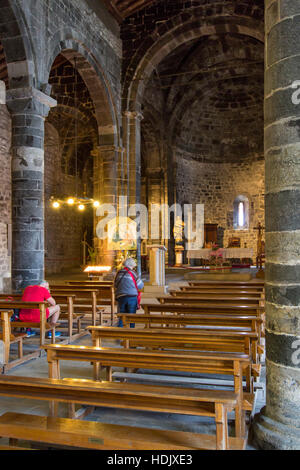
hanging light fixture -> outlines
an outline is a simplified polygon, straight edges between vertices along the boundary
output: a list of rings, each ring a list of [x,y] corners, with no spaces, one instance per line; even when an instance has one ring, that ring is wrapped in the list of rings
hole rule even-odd
[[[78,197],[78,114],[77,110],[78,106],[77,91],[78,87],[77,76],[77,59],[78,58],[74,57],[74,69],[75,89],[75,93],[74,104],[76,113],[74,121],[74,145],[75,167],[75,196],[70,196],[65,199],[56,198],[53,195],[50,199],[51,206],[55,209],[58,209],[62,206],[74,207],[75,205],[79,211],[83,212],[87,206],[91,206],[96,209],[100,206],[100,202],[86,196],[86,188],[82,197]]]

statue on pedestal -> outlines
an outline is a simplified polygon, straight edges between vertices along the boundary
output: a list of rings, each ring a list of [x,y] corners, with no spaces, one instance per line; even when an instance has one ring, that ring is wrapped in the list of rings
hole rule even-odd
[[[180,217],[177,217],[175,222],[173,231],[175,242],[175,255],[176,261],[175,265],[176,267],[180,267],[184,264],[183,263],[184,241],[183,234],[185,224]]]

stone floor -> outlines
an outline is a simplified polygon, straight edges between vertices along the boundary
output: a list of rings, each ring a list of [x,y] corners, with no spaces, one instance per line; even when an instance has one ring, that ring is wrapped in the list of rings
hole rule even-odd
[[[94,412],[88,415],[85,419],[95,421],[99,421],[112,424],[120,424],[159,429],[166,429],[205,433],[215,433],[215,425],[213,420],[190,416],[173,415],[168,413],[140,412],[136,411],[102,408],[97,408]],[[7,397],[0,397],[0,414],[10,411],[30,413],[40,415],[48,415],[48,402],[33,400],[19,400]],[[32,377],[48,377],[48,363],[44,354],[43,357],[38,358],[14,368],[7,373],[10,375]],[[72,361],[61,361],[61,377],[78,378],[92,378],[92,368],[90,364]],[[177,274],[173,275],[169,275],[167,280],[170,288],[175,288],[180,284],[182,285],[184,281]],[[265,398],[263,392],[257,392],[256,413],[265,405]],[[29,344],[25,346],[25,351],[29,349],[34,349],[38,347],[39,336],[27,340]],[[89,335],[78,340],[73,344],[91,345],[91,339]],[[59,417],[67,417],[67,405],[61,404],[59,410]],[[229,416],[230,421],[230,434],[233,434],[233,416]],[[104,344],[107,346],[119,347],[116,343],[111,341]],[[265,377],[265,371],[263,367],[261,382],[264,383]],[[188,385],[196,389],[200,387],[197,383]],[[196,374],[188,374],[192,381]],[[251,450],[254,449],[249,442],[247,449]],[[0,444],[8,442],[4,439],[0,439]],[[160,384],[167,384],[163,380]],[[54,277],[59,280],[59,275]]]

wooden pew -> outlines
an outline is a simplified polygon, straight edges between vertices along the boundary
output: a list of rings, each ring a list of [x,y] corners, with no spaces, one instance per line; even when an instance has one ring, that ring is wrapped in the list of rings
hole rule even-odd
[[[26,337],[26,333],[18,333],[12,334],[10,322],[10,318],[14,311],[0,311],[0,340],[2,340],[4,344],[4,361],[0,364],[2,369],[0,372],[5,372],[15,366],[21,364],[25,360],[23,356],[23,338]],[[10,345],[16,343],[17,343],[18,351],[18,357],[16,360],[10,361]],[[26,355],[26,360],[29,359]],[[32,357],[29,358],[30,360]]]
[[[227,315],[236,315],[240,316],[243,315],[259,317],[263,320],[264,318],[264,307],[255,305],[237,305],[217,303],[187,304],[151,304],[143,303],[142,306],[145,314],[148,315],[157,313],[161,314],[188,315],[194,315],[205,314],[218,315],[222,314]],[[258,332],[259,334],[259,344],[261,344],[261,340],[264,334],[263,322],[260,323]]]
[[[260,377],[261,367],[259,360],[260,355],[264,354],[264,347],[261,342],[262,326],[263,321],[261,317],[237,315],[207,315],[203,314],[195,315],[162,315],[154,314],[150,315],[144,314],[117,314],[117,316],[123,320],[123,324],[125,328],[128,328],[131,323],[143,324],[146,329],[149,328],[175,327],[184,328],[183,334],[185,334],[186,326],[193,326],[198,332],[199,327],[212,329],[214,332],[216,327],[227,330],[231,328],[240,328],[244,331],[251,331],[258,334],[258,339],[255,358],[256,358],[253,368],[256,377]],[[193,328],[189,328],[187,330],[189,331]]]
[[[116,304],[114,284],[113,281],[66,281],[66,283],[73,286],[93,288],[98,289],[99,293],[97,299],[99,306],[104,306],[109,305],[111,308],[111,325],[113,325],[114,317],[116,310]]]
[[[185,297],[212,296],[233,297],[239,296],[243,297],[254,298],[264,298],[264,294],[260,292],[255,290],[241,289],[221,289],[208,288],[194,289],[186,290],[188,289],[183,290],[181,285],[180,291],[173,289],[168,291],[168,294],[172,296],[187,296]]]
[[[40,329],[40,346],[43,346],[45,343],[45,339],[46,331],[52,331],[52,338],[55,343],[55,326],[53,327],[47,322],[46,313],[46,309],[48,306],[48,302],[32,302],[14,301],[10,301],[2,300],[3,298],[7,298],[7,295],[2,294],[0,297],[0,310],[23,309],[40,309],[40,322],[32,322],[14,321],[10,323],[11,328],[31,328]]]
[[[67,330],[68,342],[72,342],[86,335],[86,331],[82,328],[81,321],[84,317],[84,313],[76,313],[74,307],[76,304],[76,298],[75,294],[65,293],[55,293],[55,299],[57,303],[61,307],[61,312],[59,318],[59,327],[62,320],[67,322]],[[75,334],[74,329],[77,329]]]
[[[102,339],[119,339],[124,340],[126,349],[139,346],[150,348],[164,349],[189,350],[237,353],[244,353],[251,357],[254,363],[258,363],[257,348],[258,334],[251,331],[205,330],[169,328],[159,329],[141,329],[91,326],[86,329],[92,334],[93,346],[98,347],[102,347]]]
[[[228,304],[224,304],[220,302],[211,302],[213,303],[187,304],[183,305],[174,303],[175,304],[158,304],[142,303],[142,307],[145,313],[145,314],[156,313],[167,313],[186,314],[190,314],[190,315],[203,313],[210,314],[219,314],[242,315],[246,314],[247,315],[260,316],[264,311],[264,307],[255,305],[243,304],[238,305]]]
[[[70,342],[74,341],[79,338],[86,335],[86,331],[84,330],[81,331],[81,324],[80,322],[83,315],[77,314],[74,313],[74,307],[75,295],[71,294],[64,295],[60,293],[56,293],[55,298],[57,303],[61,308],[61,312],[59,320],[66,320],[67,322],[68,338]],[[10,297],[14,298],[14,300],[21,301],[22,297],[22,294],[1,294],[0,299]],[[73,324],[75,321],[77,324],[77,333],[73,335]],[[18,328],[20,327],[19,322],[13,322],[18,324]],[[58,322],[57,326],[60,326]]]
[[[212,289],[217,290],[221,289],[222,290],[226,289],[231,290],[235,290],[237,289],[250,291],[255,292],[263,292],[265,288],[264,285],[248,284],[231,284],[219,283],[221,284],[205,283],[189,282],[188,286],[184,285],[185,286],[180,286],[180,289],[184,290],[191,289]]]
[[[235,422],[236,430],[236,437],[242,437],[245,433],[245,411],[252,411],[254,399],[251,376],[251,359],[247,354],[214,353],[203,353],[187,351],[155,351],[118,348],[102,348],[68,345],[51,345],[43,347],[47,352],[47,358],[49,366],[49,377],[53,379],[60,379],[60,360],[66,360],[90,362],[94,363],[94,380],[100,380],[100,365],[106,368],[108,381],[112,381],[112,368],[117,367],[138,369],[163,370],[176,370],[182,372],[190,372],[210,374],[222,374],[234,377],[234,390],[237,395],[237,403],[235,408],[236,418]],[[243,377],[243,372],[247,380],[247,393],[243,395],[243,389],[242,385]],[[52,407],[53,413],[57,412]]]
[[[262,299],[258,297],[246,297],[238,296],[226,297],[214,295],[208,295],[204,296],[198,295],[194,297],[187,296],[183,295],[181,296],[175,295],[177,296],[162,296],[157,298],[162,305],[167,303],[172,304],[178,303],[183,304],[195,304],[221,302],[225,304],[236,305],[263,305]]]
[[[98,310],[97,305],[97,297],[98,289],[88,289],[78,288],[70,286],[56,286],[51,288],[51,295],[55,298],[59,295],[65,295],[63,296],[72,295],[76,295],[73,303],[74,313],[80,314],[85,316],[87,315],[91,315],[91,320],[93,325],[97,325],[97,315],[100,314],[100,322],[102,325],[102,310]]]
[[[96,318],[98,313],[100,316],[100,324],[102,324],[102,317],[104,313],[104,309],[100,307],[106,305],[111,305],[111,320],[113,323],[113,318],[115,311],[115,301],[114,290],[111,286],[105,287],[94,287],[76,286],[66,285],[62,284],[62,285],[51,286],[51,292],[56,293],[62,292],[66,293],[70,292],[76,295],[76,304],[78,299],[78,303],[78,311],[80,311],[80,302],[81,304],[81,310],[87,314],[91,313],[91,311],[88,304],[90,300],[89,295],[90,294],[92,298],[92,302],[91,306],[92,310],[92,321],[95,326],[96,324]],[[75,304],[75,311],[77,307]],[[87,307],[88,309],[84,308]]]
[[[239,287],[255,287],[264,288],[265,284],[265,281],[256,279],[248,282],[246,281],[204,281],[206,280],[200,281],[188,281],[189,285],[194,286],[219,286],[232,287],[230,286]]]
[[[146,328],[152,328],[156,326],[161,327],[165,326],[182,327],[188,326],[209,327],[238,328],[247,329],[258,333],[260,328],[259,327],[263,321],[260,317],[231,315],[207,315],[203,314],[195,315],[161,315],[131,314],[125,314],[121,313],[116,315],[123,320],[124,327],[129,327],[130,323],[144,324]]]
[[[81,404],[121,409],[142,410],[159,412],[213,417],[216,422],[216,436],[212,436],[181,432],[136,428],[60,418],[53,418],[13,413],[6,413],[0,417],[0,435],[5,437],[52,444],[68,445],[75,448],[108,449],[146,449],[150,450],[167,449],[215,449],[220,450],[245,448],[245,438],[228,438],[228,427],[227,412],[236,408],[238,399],[235,393],[226,391],[203,391],[172,387],[154,386],[144,386],[137,384],[102,383],[79,379],[58,380],[39,378],[30,378],[6,376],[0,378],[0,395],[25,399],[30,398],[41,400]]]
[[[251,357],[253,362],[247,378],[248,388],[252,389],[252,382],[251,375],[255,381],[260,374],[261,365],[258,362],[258,333],[251,331],[243,331],[215,329],[208,330],[202,329],[180,329],[174,328],[136,329],[128,328],[129,324],[127,328],[91,327],[87,328],[91,334],[94,347],[102,347],[102,339],[115,339],[123,340],[123,347],[128,348],[140,347],[164,350],[196,350],[202,352],[211,351],[209,352],[244,353]],[[99,364],[94,364],[95,377],[99,377]],[[134,314],[121,314],[117,316],[133,316]]]
[[[11,445],[0,445],[0,451],[23,451],[34,450],[34,449],[22,447],[19,447]]]
[[[114,282],[113,280],[111,281],[106,281],[86,280],[65,280],[64,282],[67,284],[78,286],[83,285],[90,286],[88,285],[97,286],[113,286]]]

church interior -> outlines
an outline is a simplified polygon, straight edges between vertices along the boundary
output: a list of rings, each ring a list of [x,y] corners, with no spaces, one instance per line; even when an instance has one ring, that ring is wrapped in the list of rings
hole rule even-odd
[[[300,40],[300,3],[293,0],[0,0],[0,450],[182,450],[300,450],[300,150]],[[125,306],[117,279],[120,271],[127,277],[136,307]],[[29,287],[49,297],[25,297]]]

